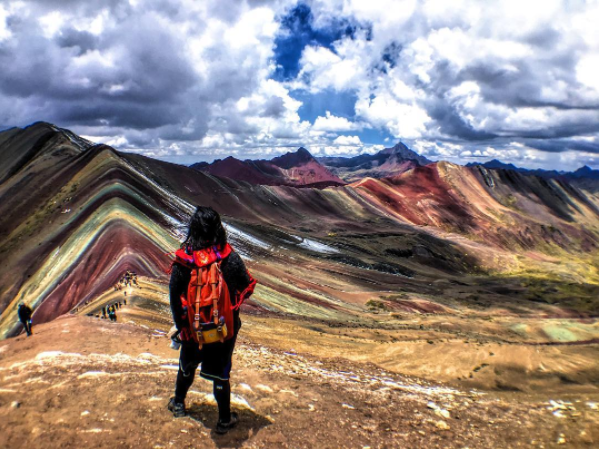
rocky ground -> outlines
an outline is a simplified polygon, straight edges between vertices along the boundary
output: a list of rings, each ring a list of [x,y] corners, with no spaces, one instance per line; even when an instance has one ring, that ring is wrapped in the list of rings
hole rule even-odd
[[[321,358],[250,341],[243,331],[234,356],[232,380],[233,406],[241,415],[240,425],[225,436],[215,435],[216,409],[209,382],[199,379],[194,383],[187,402],[189,417],[174,419],[165,408],[172,391],[177,367],[177,352],[170,349],[162,330],[132,324],[112,323],[94,318],[70,316],[36,327],[32,338],[21,337],[0,342],[0,447],[165,447],[349,447],[353,448],[418,447],[598,447],[598,392],[565,396],[468,390],[448,384],[439,384],[390,372],[373,365],[340,359]]]

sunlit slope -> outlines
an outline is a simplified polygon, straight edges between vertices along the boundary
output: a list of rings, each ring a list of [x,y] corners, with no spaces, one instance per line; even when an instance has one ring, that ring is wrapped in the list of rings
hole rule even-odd
[[[597,255],[598,247],[598,206],[577,189],[560,181],[522,175],[512,171],[465,167],[443,162],[416,168],[397,177],[379,180],[366,179],[352,185],[364,198],[382,211],[386,211],[400,222],[425,227],[429,232],[457,242],[466,239],[477,245],[483,245],[498,252],[509,252],[515,255],[524,255],[532,251],[550,256],[585,257]]]

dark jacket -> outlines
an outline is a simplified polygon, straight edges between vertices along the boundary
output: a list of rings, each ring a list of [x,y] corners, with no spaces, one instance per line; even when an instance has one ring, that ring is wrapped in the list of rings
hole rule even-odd
[[[20,321],[23,322],[30,320],[33,312],[31,308],[29,306],[25,305],[20,305],[18,309],[18,316]]]
[[[174,323],[178,330],[188,326],[188,324],[184,317],[184,313],[181,301],[181,296],[186,294],[191,275],[191,269],[175,262],[172,268],[169,289],[170,302]],[[235,296],[243,291],[250,285],[251,280],[244,263],[240,256],[233,250],[228,257],[221,262],[221,269],[233,303]],[[238,328],[240,324],[239,317],[239,310],[234,310],[234,322]]]

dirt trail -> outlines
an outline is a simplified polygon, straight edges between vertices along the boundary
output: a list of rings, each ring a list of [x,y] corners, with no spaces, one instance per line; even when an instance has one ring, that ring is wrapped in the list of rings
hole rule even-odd
[[[138,448],[187,447],[353,447],[598,447],[598,402],[574,398],[571,403],[559,401],[552,403],[525,395],[504,395],[461,390],[385,371],[373,365],[356,363],[341,359],[321,360],[299,353],[282,351],[248,341],[243,335],[235,352],[232,380],[233,408],[241,413],[241,421],[238,427],[225,436],[215,435],[216,410],[210,383],[197,378],[188,397],[189,418],[175,419],[165,409],[174,385],[178,353],[170,349],[161,331],[86,317],[63,317],[34,329],[35,335],[0,342],[0,447],[134,447]]]

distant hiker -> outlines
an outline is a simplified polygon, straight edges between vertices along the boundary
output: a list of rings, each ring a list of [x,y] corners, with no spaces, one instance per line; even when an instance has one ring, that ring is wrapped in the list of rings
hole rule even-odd
[[[128,270],[125,274],[124,278],[124,282],[126,286],[130,286],[131,284],[131,274]]]
[[[102,314],[102,318],[105,319],[106,319],[107,315],[106,312],[106,306],[103,306],[101,310]]]
[[[116,312],[114,306],[115,305],[111,306],[110,306],[108,310],[108,315],[111,322],[116,322],[117,320]]]
[[[170,301],[174,322],[177,329],[173,339],[181,343],[179,366],[175,388],[175,395],[169,401],[168,408],[176,418],[185,416],[185,398],[193,382],[197,366],[201,364],[200,376],[213,382],[213,391],[218,406],[219,416],[216,429],[216,433],[225,433],[238,422],[238,414],[230,411],[230,375],[233,351],[241,322],[239,315],[239,307],[253,292],[256,282],[249,273],[240,257],[227,242],[226,233],[218,213],[209,207],[198,207],[191,218],[187,238],[176,252],[176,258],[173,262],[169,288]],[[200,276],[201,291],[196,295],[198,276]]]
[[[20,303],[18,310],[18,314],[19,320],[23,325],[26,331],[27,337],[32,335],[32,322],[31,318],[33,313],[32,309],[24,303]]]
[[[127,305],[127,301],[125,298],[123,301],[124,305]]]

